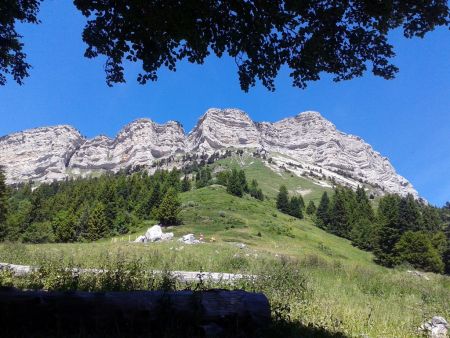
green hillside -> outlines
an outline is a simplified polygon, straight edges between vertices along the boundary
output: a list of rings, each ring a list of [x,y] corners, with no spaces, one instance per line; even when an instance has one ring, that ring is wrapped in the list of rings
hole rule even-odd
[[[319,201],[323,191],[331,191],[331,189],[322,187],[305,178],[299,177],[283,170],[277,173],[272,170],[265,165],[262,160],[249,155],[248,153],[245,153],[241,156],[236,156],[229,158],[220,160],[214,163],[212,166],[218,170],[235,168],[242,168],[246,173],[248,180],[256,179],[257,180],[265,195],[270,198],[274,198],[278,192],[280,185],[284,185],[288,188],[290,192],[299,194],[300,190],[304,196],[305,201],[312,200],[317,203]]]
[[[180,214],[183,224],[163,229],[174,233],[176,238],[192,232],[197,236],[204,235],[206,243],[195,245],[186,245],[177,241],[144,244],[128,242],[144,232],[157,221],[143,221],[133,233],[104,239],[90,243],[31,244],[9,243],[0,244],[0,261],[52,267],[38,277],[50,288],[58,288],[60,275],[47,272],[61,266],[72,266],[97,268],[111,266],[122,260],[130,262],[138,261],[141,269],[234,272],[259,275],[271,274],[273,278],[258,286],[244,283],[235,287],[264,291],[270,299],[275,317],[280,316],[284,323],[282,336],[296,336],[357,337],[363,335],[370,337],[410,337],[419,336],[417,328],[435,314],[450,318],[450,279],[446,276],[427,273],[428,279],[408,273],[406,268],[388,269],[375,264],[371,253],[356,249],[348,240],[335,236],[316,227],[310,218],[300,220],[279,212],[275,207],[275,196],[281,183],[286,185],[291,192],[310,190],[304,197],[306,202],[311,199],[317,202],[324,189],[303,178],[293,176],[288,173],[274,173],[260,161],[252,157],[234,158],[219,160],[213,166],[215,170],[237,166],[244,168],[248,179],[257,179],[267,198],[262,202],[246,195],[242,198],[230,195],[223,186],[213,185],[180,194],[182,209]],[[30,285],[23,282],[15,282],[0,274],[0,284],[17,283],[22,286]]]

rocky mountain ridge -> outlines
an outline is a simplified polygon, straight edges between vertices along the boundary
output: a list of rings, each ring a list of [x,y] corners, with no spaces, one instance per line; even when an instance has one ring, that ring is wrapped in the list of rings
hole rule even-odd
[[[125,126],[114,139],[104,136],[98,136],[91,139],[84,138],[75,128],[68,126],[61,126],[37,128],[11,134],[0,138],[0,165],[5,168],[8,183],[12,184],[32,180],[36,182],[49,182],[79,175],[83,176],[98,171],[116,171],[127,167],[142,166],[151,168],[155,161],[187,153],[210,154],[230,148],[262,151],[279,160],[299,167],[317,168],[324,171],[339,182],[354,185],[363,182],[377,187],[384,192],[404,194],[411,193],[418,198],[418,194],[407,180],[398,174],[388,160],[357,136],[349,135],[339,131],[333,124],[316,112],[307,112],[273,123],[252,121],[246,113],[238,109],[220,109],[212,108],[205,113],[191,132],[187,136],[179,122],[171,121],[164,124],[158,124],[148,119],[139,119]]]

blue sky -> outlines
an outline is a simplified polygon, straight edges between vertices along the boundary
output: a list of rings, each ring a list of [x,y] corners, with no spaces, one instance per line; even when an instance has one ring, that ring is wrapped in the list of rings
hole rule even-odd
[[[178,119],[188,132],[208,107],[234,107],[244,109],[255,121],[274,121],[307,110],[317,110],[343,131],[360,136],[377,150],[389,158],[399,173],[409,179],[422,196],[434,204],[441,205],[450,198],[450,32],[442,28],[421,39],[406,40],[396,31],[391,38],[396,47],[395,64],[401,68],[395,80],[386,81],[367,73],[363,78],[335,84],[327,75],[304,90],[292,87],[287,68],[283,69],[276,81],[277,89],[273,94],[260,85],[245,93],[240,90],[234,61],[228,58],[218,59],[210,56],[202,66],[181,63],[176,73],[160,70],[158,82],[140,86],[135,79],[139,68],[135,65],[127,65],[127,83],[108,88],[103,70],[104,59],[89,60],[83,57],[85,46],[80,37],[85,20],[69,0],[48,0],[43,3],[40,14],[41,24],[19,26],[23,35],[29,62],[34,66],[23,87],[9,81],[5,87],[0,87],[0,135],[42,125],[71,124],[90,137],[99,134],[113,136],[127,123],[139,117],[148,117],[158,122]]]

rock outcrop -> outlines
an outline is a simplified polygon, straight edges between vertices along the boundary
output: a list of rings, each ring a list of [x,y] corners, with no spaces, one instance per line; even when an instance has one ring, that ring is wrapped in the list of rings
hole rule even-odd
[[[154,160],[170,156],[178,152],[183,152],[186,147],[185,141],[186,141],[184,130],[178,122],[170,121],[163,125],[160,125],[148,119],[139,119],[125,126],[119,133],[115,139],[111,139],[105,136],[99,136],[85,142],[74,154],[69,163],[68,167],[72,169],[72,173],[83,174],[99,169],[115,171],[129,166],[133,167],[139,165],[145,166],[151,164]]]
[[[0,138],[0,165],[5,168],[7,183],[16,183],[31,180],[42,182],[50,182],[54,180],[60,180],[67,177],[67,171],[68,164],[74,153],[85,141],[78,131],[70,126],[63,125],[61,126],[37,128],[11,134]]]
[[[236,109],[221,109],[211,108],[201,117],[196,126],[188,135],[187,142],[191,151],[209,152],[218,150],[229,147],[238,148],[261,148],[261,135],[256,125],[247,114],[240,110]]]
[[[165,233],[162,231],[162,227],[159,225],[154,225],[146,231],[145,235],[141,236],[140,236],[133,242],[139,243],[143,243],[161,241],[168,241],[172,239],[173,239],[174,235],[172,232]]]
[[[117,171],[125,167],[144,166],[149,167],[157,161],[183,153],[213,153],[227,148],[261,150],[269,153],[281,155],[299,164],[314,166],[333,176],[355,184],[363,182],[376,186],[386,192],[404,194],[411,193],[418,198],[417,193],[409,182],[397,173],[389,161],[360,138],[340,132],[333,124],[316,112],[307,112],[273,123],[252,121],[246,113],[237,109],[209,109],[200,119],[194,129],[187,136],[179,122],[170,121],[161,125],[147,119],[136,120],[122,129],[114,139],[101,135],[87,141],[75,128],[64,126],[32,129],[0,138],[0,165],[5,166],[8,183],[16,183],[31,180],[38,182],[45,182],[62,179],[69,176],[84,175],[98,171]]]
[[[431,320],[423,324],[419,329],[419,330],[424,332],[427,333],[430,338],[446,338],[448,337],[447,333],[450,326],[447,321],[443,317],[439,316],[434,316]]]
[[[376,151],[359,137],[346,134],[337,130],[335,126],[316,112],[305,112],[291,118],[287,118],[275,123],[260,123],[259,128],[261,132],[263,147],[270,151],[288,155],[298,161],[315,165],[373,185],[378,184],[387,192],[403,193],[411,193],[417,197],[417,193],[408,181],[397,173],[387,158]]]

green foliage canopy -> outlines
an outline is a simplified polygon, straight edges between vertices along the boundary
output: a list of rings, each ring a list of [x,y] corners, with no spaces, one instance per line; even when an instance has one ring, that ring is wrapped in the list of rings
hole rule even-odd
[[[125,82],[123,61],[142,62],[142,71],[138,77],[139,84],[157,80],[157,70],[163,66],[174,71],[179,61],[185,59],[192,63],[202,64],[207,56],[213,53],[219,57],[227,54],[236,60],[241,88],[246,91],[259,80],[271,91],[275,88],[274,79],[283,65],[289,67],[294,86],[305,88],[308,82],[318,80],[323,72],[333,74],[335,81],[351,79],[362,75],[370,65],[373,74],[388,79],[393,78],[398,69],[389,61],[394,55],[393,47],[388,41],[388,33],[394,29],[402,27],[405,37],[422,36],[435,27],[449,25],[449,10],[446,0],[420,1],[344,1],[340,2],[275,0],[267,1],[221,1],[213,0],[168,2],[131,0],[126,2],[109,0],[74,0],[75,5],[88,20],[83,33],[83,39],[88,46],[84,55],[91,59],[103,54],[106,58],[106,79],[108,84]]]
[[[430,271],[440,273],[444,272],[444,264],[437,250],[433,246],[429,237],[425,232],[419,232],[407,231],[402,236],[395,246],[397,254],[396,260],[400,263],[407,262],[413,265],[414,267],[419,268],[425,271]]]
[[[373,74],[388,79],[393,78],[398,69],[389,61],[395,54],[387,35],[394,29],[402,29],[405,37],[422,37],[437,26],[449,26],[449,9],[447,0],[408,1],[381,1],[351,0],[338,2],[277,0],[265,1],[229,1],[207,0],[196,1],[88,0],[74,0],[75,5],[87,19],[81,39],[88,45],[84,55],[89,59],[103,55],[106,60],[105,68],[107,85],[125,82],[124,62],[138,62],[142,64],[142,70],[137,79],[140,84],[157,80],[157,71],[163,66],[175,72],[178,61],[186,60],[192,63],[203,64],[207,56],[211,54],[221,57],[226,54],[235,59],[241,88],[246,92],[259,80],[269,90],[275,90],[274,81],[282,66],[288,66],[294,86],[305,88],[309,82],[319,80],[322,73],[332,74],[335,81],[346,80],[361,76],[369,67]],[[38,23],[37,16],[41,0],[3,0],[0,4],[0,41],[5,41],[0,49],[0,85],[6,84],[6,75],[10,74],[17,83],[22,84],[31,66],[27,63],[21,35],[16,31],[16,23]]]

